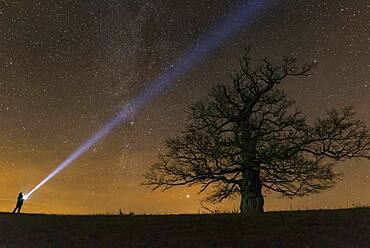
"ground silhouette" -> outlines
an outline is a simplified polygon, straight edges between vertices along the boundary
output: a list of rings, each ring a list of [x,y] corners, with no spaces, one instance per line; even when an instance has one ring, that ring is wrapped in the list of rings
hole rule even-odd
[[[368,247],[370,243],[370,208],[357,208],[359,209],[274,212],[268,212],[262,215],[250,216],[242,216],[235,214],[197,215],[149,216],[80,216],[12,214],[0,214],[0,247],[178,247],[308,247]]]

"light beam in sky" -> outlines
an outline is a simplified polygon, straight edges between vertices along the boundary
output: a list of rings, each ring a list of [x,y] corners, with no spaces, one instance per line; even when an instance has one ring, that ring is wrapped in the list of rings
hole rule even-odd
[[[104,125],[84,143],[60,164],[25,196],[25,200],[33,193],[43,185],[86,152],[115,128],[122,124],[130,118],[147,102],[151,100],[170,86],[173,82],[195,66],[200,64],[203,60],[223,44],[226,40],[230,38],[242,29],[253,23],[263,12],[271,7],[273,0],[246,0],[241,4],[236,6],[229,14],[223,22],[207,35],[199,39],[192,48],[187,51],[169,68],[160,76],[148,84],[132,101],[125,105],[120,109],[119,113]]]

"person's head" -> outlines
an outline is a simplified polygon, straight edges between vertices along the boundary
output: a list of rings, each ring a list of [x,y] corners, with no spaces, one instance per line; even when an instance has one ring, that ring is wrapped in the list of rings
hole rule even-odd
[[[23,193],[21,191],[19,194],[19,197],[23,197]]]

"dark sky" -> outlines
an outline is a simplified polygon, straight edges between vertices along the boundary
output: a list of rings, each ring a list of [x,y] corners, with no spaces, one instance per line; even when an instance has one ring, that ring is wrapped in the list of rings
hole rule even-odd
[[[151,81],[172,65],[174,61],[220,23],[240,1],[203,0],[119,1],[13,1],[1,0],[0,5],[0,211],[11,211],[19,191],[27,192],[118,111],[122,104],[127,103]],[[140,185],[143,173],[150,164],[154,163],[166,137],[174,135],[182,129],[187,105],[204,97],[215,84],[230,82],[228,75],[237,67],[238,57],[246,46],[251,45],[254,58],[289,56],[297,56],[301,62],[318,61],[318,68],[312,77],[286,82],[284,87],[308,117],[313,117],[331,108],[353,105],[361,118],[370,126],[370,114],[368,110],[370,103],[370,2],[366,0],[288,0],[274,1],[274,5],[209,56],[202,64],[194,68],[136,114],[134,118],[114,131],[93,149],[32,195],[32,199],[25,204],[25,212],[81,213],[114,213],[120,208],[142,213],[173,213],[196,212],[201,208],[196,190],[187,187],[165,192],[153,192]],[[297,208],[342,207],[370,204],[370,165],[368,161],[357,160],[338,165],[337,170],[344,173],[343,181],[338,182],[337,187],[322,194],[295,200],[282,199],[266,191],[266,210]],[[215,207],[226,209],[238,208],[238,199]]]

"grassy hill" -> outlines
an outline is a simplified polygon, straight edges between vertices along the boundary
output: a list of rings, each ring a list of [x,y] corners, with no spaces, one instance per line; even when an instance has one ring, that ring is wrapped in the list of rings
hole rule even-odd
[[[139,247],[268,247],[370,247],[370,208],[357,208],[355,209],[278,212],[271,212],[258,216],[241,216],[234,214],[206,215],[141,216],[73,216],[51,215],[36,215],[26,214],[22,215],[0,214],[0,247]]]

